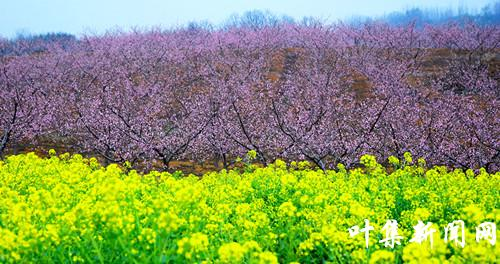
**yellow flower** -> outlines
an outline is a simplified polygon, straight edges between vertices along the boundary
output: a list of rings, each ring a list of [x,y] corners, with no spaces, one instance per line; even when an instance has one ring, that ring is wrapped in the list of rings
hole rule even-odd
[[[285,169],[287,168],[286,164],[283,160],[277,159],[276,160],[274,163],[274,166],[279,169]]]
[[[56,151],[54,149],[50,149],[48,152],[49,156],[52,156],[50,157],[55,156],[56,156]]]
[[[389,156],[388,161],[388,162],[396,168],[399,167],[400,163],[399,159],[397,157],[393,156]]]
[[[257,155],[257,152],[255,150],[251,150],[247,152],[246,157],[247,155],[247,160],[251,161],[255,159],[256,159]]]
[[[404,154],[404,158],[407,164],[411,164],[413,161],[413,160],[412,156],[410,152],[405,152]]]
[[[244,243],[243,246],[246,251],[251,252],[255,251],[260,252],[261,250],[261,248],[259,244],[255,241],[251,240]]]
[[[311,163],[307,161],[302,161],[298,163],[298,169],[301,170],[309,169],[311,167]]]
[[[188,259],[199,258],[203,252],[207,250],[209,243],[208,238],[205,234],[199,233],[194,233],[189,237],[185,237],[179,240],[177,243],[178,248],[177,251],[178,254],[182,255]]]
[[[154,244],[156,240],[157,235],[155,231],[153,229],[149,228],[144,228],[141,230],[141,234],[137,238],[139,242],[145,242],[150,244]]]
[[[371,254],[369,263],[372,264],[390,263],[394,263],[395,259],[394,253],[386,250],[378,250]]]
[[[17,262],[18,261],[22,260],[21,259],[21,255],[20,257],[19,253],[15,252],[12,252],[11,255],[12,259]]]
[[[167,213],[165,212],[161,212],[158,218],[157,223],[158,227],[160,230],[164,230],[167,232],[173,232],[177,230],[182,222],[182,220],[175,214],[171,212]]]
[[[222,263],[238,263],[242,262],[245,255],[247,251],[245,247],[244,247],[238,243],[234,242],[230,242],[221,246],[218,251],[219,256]]]
[[[414,217],[413,218],[414,221],[413,222],[420,220],[425,221],[423,220],[428,220],[431,215],[431,213],[425,208],[416,208],[413,214]]]
[[[259,264],[278,264],[278,259],[274,253],[267,251],[264,252],[258,253],[257,257],[258,261]]]
[[[278,211],[278,215],[282,217],[293,217],[295,214],[297,210],[297,209],[293,204],[292,202],[288,201],[289,202],[285,202],[279,206]]]

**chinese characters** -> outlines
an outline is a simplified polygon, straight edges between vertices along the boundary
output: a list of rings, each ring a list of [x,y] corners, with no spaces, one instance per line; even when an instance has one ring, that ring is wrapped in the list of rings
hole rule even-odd
[[[463,220],[455,220],[447,225],[444,229],[445,233],[444,239],[445,243],[453,242],[461,247],[465,247],[465,225]],[[388,220],[382,228],[385,237],[378,242],[381,243],[386,247],[394,248],[397,245],[401,245],[401,241],[405,238],[398,233],[398,225],[397,221],[392,219],[393,220]],[[424,223],[421,219],[414,227],[414,232],[413,237],[408,241],[421,244],[425,241],[429,241],[431,248],[433,247],[433,237],[437,230],[433,228],[431,222]],[[480,242],[482,240],[486,240],[492,245],[496,245],[496,224],[492,222],[484,222],[476,227],[476,242]],[[351,238],[361,233],[364,233],[366,249],[369,247],[369,233],[375,229],[371,226],[369,220],[364,219],[365,226],[362,228],[356,225],[348,229]]]

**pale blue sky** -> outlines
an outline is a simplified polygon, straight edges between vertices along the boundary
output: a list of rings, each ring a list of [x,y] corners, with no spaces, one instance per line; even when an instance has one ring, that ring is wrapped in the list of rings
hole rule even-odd
[[[490,0],[395,0],[386,1],[376,0],[283,0],[221,0],[211,1],[181,0],[177,1],[169,0],[0,0],[0,36],[7,37],[13,37],[19,32],[29,33],[66,32],[78,35],[84,33],[102,33],[109,29],[118,28],[127,29],[133,26],[145,27],[158,26],[168,27],[185,24],[190,21],[201,21],[206,20],[216,24],[224,21],[232,14],[237,13],[241,14],[246,11],[255,9],[268,10],[278,15],[286,14],[298,19],[305,16],[313,16],[331,21],[348,18],[359,15],[366,16],[376,16],[413,7],[443,8],[463,6],[478,10],[483,6],[493,1]]]

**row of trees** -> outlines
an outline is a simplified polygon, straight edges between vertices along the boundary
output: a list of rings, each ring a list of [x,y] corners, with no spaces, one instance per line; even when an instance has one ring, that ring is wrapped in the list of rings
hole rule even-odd
[[[324,169],[341,162],[353,166],[362,153],[372,153],[382,157],[393,155],[401,156],[406,150],[426,158],[430,163],[466,167],[485,167],[489,170],[499,170],[500,141],[498,71],[491,69],[487,59],[498,53],[500,34],[499,26],[456,25],[434,26],[417,29],[413,24],[397,27],[372,22],[361,27],[310,25],[283,25],[256,29],[243,27],[217,31],[191,30],[134,32],[83,38],[69,50],[60,45],[49,45],[43,53],[0,57],[0,155],[10,146],[25,142],[49,141],[56,145],[66,141],[79,151],[97,154],[112,162],[130,161],[135,164],[160,160],[166,170],[172,161],[184,159],[219,160],[226,166],[237,156],[255,149],[261,162],[266,163],[276,158],[307,159]],[[448,52],[446,64],[433,74],[422,75],[422,69],[432,52],[440,49]]]
[[[18,35],[15,39],[2,39],[0,36],[0,57],[9,56],[18,56],[23,55],[43,53],[48,51],[49,47],[57,46],[65,50],[69,50],[78,44],[78,39],[73,35],[65,33],[49,33],[45,34],[33,35],[26,34],[22,34]]]
[[[403,25],[415,20],[417,25],[432,24],[434,25],[447,23],[453,21],[461,23],[465,23],[468,21],[484,25],[490,24],[491,25],[498,25],[500,22],[500,1],[494,1],[482,7],[479,12],[469,9],[465,6],[459,6],[456,11],[451,8],[445,9],[433,8],[435,9],[425,8],[411,8],[404,11],[396,11],[375,19],[384,21],[392,25]],[[356,19],[352,19],[353,22],[358,21],[366,21],[374,18],[363,18],[361,17]]]

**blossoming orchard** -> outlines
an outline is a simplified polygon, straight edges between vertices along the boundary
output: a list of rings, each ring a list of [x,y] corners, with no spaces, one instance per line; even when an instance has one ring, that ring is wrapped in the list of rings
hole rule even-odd
[[[496,240],[500,218],[500,26],[469,23],[419,26],[412,23],[400,27],[372,21],[361,26],[286,23],[259,27],[233,27],[215,30],[200,29],[152,30],[90,35],[67,41],[37,42],[0,40],[0,263],[404,263],[497,263],[500,253]],[[178,164],[188,164],[180,172]]]

